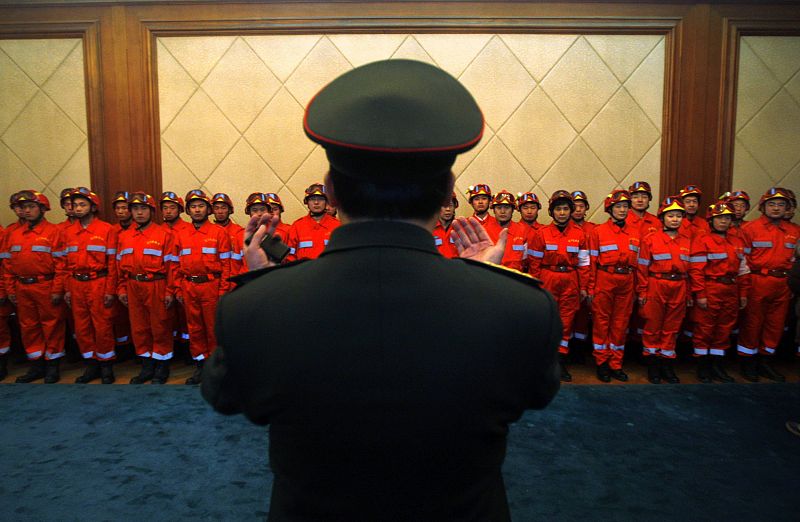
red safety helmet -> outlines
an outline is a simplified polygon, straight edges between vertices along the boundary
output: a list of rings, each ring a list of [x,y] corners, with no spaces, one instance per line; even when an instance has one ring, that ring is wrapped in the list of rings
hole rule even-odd
[[[59,198],[60,198],[60,203],[63,205],[64,200],[69,199],[74,189],[74,188],[70,187],[69,188],[65,188],[61,190]]]
[[[215,193],[210,200],[210,207],[215,203],[222,203],[227,204],[230,210],[230,214],[234,214],[234,206],[231,199],[227,194],[223,193]]]
[[[70,199],[80,198],[84,198],[90,201],[91,204],[96,206],[99,209],[101,205],[100,199],[98,195],[89,189],[85,187],[75,187],[70,194]]]
[[[708,206],[708,210],[705,218],[709,221],[714,217],[718,216],[729,215],[733,218],[735,213],[730,205],[728,201],[718,201],[713,204]]]
[[[211,213],[211,208],[212,204],[210,199],[203,190],[199,189],[194,189],[187,192],[185,199],[187,205],[194,200],[200,200],[206,203],[208,213]]]
[[[181,213],[185,211],[184,200],[174,192],[170,191],[166,191],[161,193],[161,197],[159,201],[159,205],[160,205],[166,202],[171,202],[177,204]]]
[[[26,202],[35,202],[45,211],[51,210],[49,199],[42,193],[34,190],[25,190],[17,193],[16,196],[16,203],[21,205]]]
[[[509,192],[505,190],[502,190],[493,196],[492,201],[490,207],[493,208],[498,205],[504,204],[512,206],[512,208],[515,207],[516,200],[514,196]]]
[[[249,195],[246,201],[245,208],[245,214],[250,216],[250,209],[252,205],[258,204],[262,204],[268,207],[269,206],[268,197],[267,193],[256,192]]]
[[[551,196],[549,200],[548,207],[548,213],[552,216],[552,212],[554,207],[561,202],[566,202],[570,208],[570,212],[574,211],[574,202],[571,193],[565,190],[556,190]]]
[[[128,202],[130,196],[129,192],[125,191],[120,191],[116,192],[113,199],[112,200],[112,208],[117,204],[115,203],[124,202]]]
[[[792,204],[792,196],[790,192],[786,189],[781,187],[772,187],[763,194],[760,199],[758,205],[760,210],[763,210],[765,202],[774,199],[783,199],[787,201],[787,204]]]
[[[129,194],[128,202],[131,206],[136,204],[141,205],[148,205],[154,212],[156,209],[156,202],[152,196],[143,192],[134,192]]]
[[[665,213],[671,211],[677,210],[686,213],[684,205],[680,196],[669,196],[663,200],[661,204],[658,209],[657,216],[660,217]]]
[[[651,187],[649,183],[645,181],[637,181],[628,187],[628,191],[631,196],[635,193],[646,193],[652,200],[652,192]]]
[[[9,208],[13,209],[14,207],[19,205],[18,198],[20,192],[15,192],[10,195],[9,200]]]
[[[492,196],[492,192],[490,187],[486,184],[478,184],[473,186],[469,186],[466,194],[470,203],[475,196],[481,195],[488,196],[491,200]]]
[[[519,209],[523,204],[528,203],[533,203],[537,205],[538,209],[543,208],[538,197],[535,193],[531,192],[527,192],[523,193],[519,192],[517,196],[517,209]]]
[[[270,193],[266,193],[267,201],[268,205],[277,205],[280,209],[281,212],[284,212],[284,207],[280,198],[276,193]]]
[[[612,208],[616,203],[623,202],[629,202],[630,205],[631,198],[631,194],[627,190],[623,189],[615,189],[609,194],[607,196],[604,201],[604,211],[610,214]]]
[[[577,190],[571,193],[572,198],[573,202],[582,201],[585,203],[587,211],[590,207],[587,195],[583,191]]]
[[[788,196],[790,203],[792,207],[796,207],[797,205],[797,200],[794,191],[786,187],[777,187],[778,189],[782,191]]]
[[[314,183],[308,187],[305,191],[305,195],[303,201],[304,204],[307,204],[308,200],[311,196],[319,196],[324,197],[327,202],[328,198],[324,185],[320,183]]]
[[[680,189],[678,197],[682,199],[688,196],[696,196],[699,200],[702,196],[702,191],[697,185],[691,184]]]
[[[721,201],[723,199],[727,202],[732,202],[736,200],[741,200],[745,202],[747,210],[749,210],[751,205],[751,199],[748,193],[741,190],[727,192],[720,197]]]

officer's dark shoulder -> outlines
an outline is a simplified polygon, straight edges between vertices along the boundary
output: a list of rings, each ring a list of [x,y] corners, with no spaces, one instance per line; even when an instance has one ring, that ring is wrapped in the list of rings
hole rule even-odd
[[[299,265],[307,261],[307,259],[301,259],[257,270],[249,271],[230,278],[230,281],[236,284],[236,288],[234,290],[244,287],[246,285],[278,271],[282,271]]]
[[[492,263],[460,258],[455,258],[452,260],[476,268],[475,272],[479,274],[494,274],[522,284],[538,288],[541,288],[541,280],[512,268]]]

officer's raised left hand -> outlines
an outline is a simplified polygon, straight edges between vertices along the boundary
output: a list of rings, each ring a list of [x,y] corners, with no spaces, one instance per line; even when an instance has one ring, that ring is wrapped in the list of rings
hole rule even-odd
[[[500,264],[505,250],[508,233],[508,229],[503,229],[500,233],[497,243],[493,243],[482,224],[474,217],[467,218],[459,217],[453,221],[453,239],[460,257],[489,263]]]
[[[269,258],[261,247],[261,243],[266,236],[274,234],[281,217],[277,214],[267,214],[252,217],[245,228],[245,236],[249,241],[244,250],[244,255],[248,269],[251,271],[278,265]]]

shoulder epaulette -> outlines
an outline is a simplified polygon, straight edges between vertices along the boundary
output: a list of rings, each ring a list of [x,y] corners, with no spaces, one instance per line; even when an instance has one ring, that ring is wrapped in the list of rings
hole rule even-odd
[[[229,281],[235,283],[237,289],[254,280],[264,275],[273,271],[298,265],[308,260],[309,259],[299,259],[294,261],[265,268],[251,271],[229,278]]]
[[[542,281],[530,275],[509,267],[492,263],[463,258],[453,258],[474,266],[478,266],[513,278],[523,282],[537,286],[541,285]]]

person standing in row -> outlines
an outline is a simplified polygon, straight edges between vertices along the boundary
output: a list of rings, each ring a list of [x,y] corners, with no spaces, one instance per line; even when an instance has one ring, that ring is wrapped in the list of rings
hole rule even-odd
[[[159,206],[162,216],[163,224],[175,235],[192,227],[189,223],[180,217],[185,211],[185,204],[183,199],[179,195],[172,191],[166,191],[161,194],[159,201]],[[171,320],[171,324],[173,339],[178,342],[187,343],[190,337],[186,320],[186,314],[183,305],[179,302],[175,302],[170,308],[169,313]]]
[[[131,343],[131,331],[130,322],[127,309],[119,300],[115,298],[112,308],[113,322],[113,329],[116,345],[118,347]],[[130,210],[128,200],[130,194],[126,191],[116,192],[112,200],[112,208],[117,221],[113,226],[118,238],[121,233],[130,228],[132,221],[132,215]]]
[[[586,220],[587,213],[590,208],[588,197],[584,191],[576,190],[571,193],[575,207],[571,215],[572,222],[582,230],[587,239],[592,231],[598,225]],[[589,339],[590,325],[592,321],[592,311],[588,299],[582,301],[574,319],[573,330],[573,337],[578,340],[585,342]]]
[[[433,232],[435,243],[440,253],[447,258],[453,258],[458,257],[458,252],[455,246],[454,240],[451,234],[452,231],[451,226],[455,218],[455,209],[458,208],[458,200],[454,191],[451,199],[443,204],[440,209],[439,216],[434,227]]]
[[[512,221],[514,211],[516,207],[516,197],[506,190],[501,190],[493,196],[491,205],[499,230],[507,229],[508,230],[505,251],[502,260],[502,265],[522,272],[526,270],[527,258],[526,254],[527,246],[527,239],[529,228],[516,222]],[[499,231],[493,241],[497,242],[499,235]]]
[[[70,196],[72,209],[75,222],[64,230],[64,242],[66,249],[66,269],[67,273],[65,301],[71,310],[77,343],[86,365],[84,373],[76,379],[75,383],[88,383],[100,377],[103,384],[112,384],[115,380],[112,364],[116,356],[113,328],[113,306],[115,301],[117,280],[116,251],[118,237],[114,227],[96,216],[100,206],[100,197],[85,187],[77,187]]]
[[[247,271],[243,255],[244,247],[244,228],[240,225],[232,221],[230,217],[234,212],[234,206],[232,201],[228,194],[224,193],[216,193],[211,197],[212,211],[214,215],[214,223],[224,229],[229,237],[231,245],[231,275],[236,275]]]
[[[490,187],[486,184],[478,184],[473,186],[469,186],[467,191],[468,203],[473,207],[473,215],[486,230],[490,237],[495,241],[499,230],[494,217],[489,212],[490,205],[492,200],[492,192]]]
[[[593,260],[591,264],[591,276],[588,288],[590,304],[594,321],[592,333],[593,353],[597,366],[597,378],[603,382],[609,382],[612,378],[624,382],[628,380],[628,376],[622,369],[627,327],[633,308],[635,297],[635,276],[640,240],[637,227],[626,220],[630,203],[630,195],[625,189],[616,189],[605,198],[604,207],[609,216],[608,221],[595,227],[590,233],[588,239],[590,254]]]
[[[26,373],[16,379],[16,383],[27,383],[43,378],[47,384],[60,381],[59,363],[64,354],[66,315],[63,301],[64,289],[64,248],[60,228],[46,220],[45,213],[50,210],[50,202],[41,192],[23,191],[17,195],[17,202],[22,206],[25,223],[11,231],[6,240],[9,257],[5,260],[3,269],[6,293],[9,300],[16,307],[24,347],[31,365]]]
[[[11,332],[9,322],[10,317],[13,313],[13,307],[10,305],[6,296],[4,279],[3,274],[3,265],[6,259],[10,257],[5,245],[6,231],[0,223],[0,382],[7,376],[7,361],[11,343]]]
[[[573,379],[566,366],[566,358],[569,353],[569,341],[572,335],[574,319],[582,301],[588,296],[588,286],[590,275],[590,259],[586,239],[581,229],[574,225],[570,217],[574,209],[571,193],[564,190],[557,190],[551,195],[548,206],[548,211],[553,220],[552,224],[542,227],[532,238],[532,243],[528,245],[532,255],[530,259],[529,274],[542,280],[543,287],[551,293],[557,302],[562,325],[562,338],[559,349],[559,362],[562,381],[568,382]]]
[[[147,194],[139,192],[131,194],[129,202],[133,216],[134,226],[120,234],[117,255],[119,273],[117,294],[123,305],[128,307],[136,354],[141,360],[142,367],[139,374],[131,379],[131,384],[141,384],[151,380],[155,384],[164,384],[169,376],[169,362],[173,355],[172,319],[170,312],[174,299],[174,272],[178,260],[173,234],[168,227],[153,222],[156,209],[155,199]]]
[[[305,191],[304,203],[308,208],[308,214],[294,221],[291,225],[287,244],[290,250],[287,261],[306,259],[316,259],[323,251],[327,245],[331,234],[340,224],[339,220],[327,213],[326,208],[328,197],[324,186],[320,183],[311,184]]]
[[[179,232],[175,237],[176,248],[179,258],[176,281],[177,299],[184,307],[190,338],[190,353],[196,364],[194,374],[185,381],[187,385],[201,384],[203,364],[217,346],[214,329],[216,309],[218,300],[229,288],[231,248],[230,239],[225,229],[211,224],[207,218],[212,213],[211,201],[202,190],[193,190],[186,194],[185,200],[191,223],[190,227]]]
[[[640,242],[636,288],[641,314],[644,318],[643,339],[643,353],[648,369],[648,380],[655,385],[663,379],[672,384],[678,383],[679,379],[674,371],[673,362],[676,357],[675,347],[679,330],[690,298],[688,280],[690,239],[679,231],[685,212],[681,198],[667,197],[658,209],[658,217],[662,220],[663,230],[645,236]]]
[[[532,192],[526,192],[524,193],[518,193],[516,202],[517,208],[520,213],[520,218],[519,223],[527,226],[531,230],[537,230],[543,226],[537,221],[539,212],[541,209],[541,204],[537,195]]]
[[[746,307],[750,282],[749,271],[744,255],[744,243],[738,236],[730,232],[732,220],[735,214],[729,203],[722,201],[709,206],[707,216],[711,232],[700,236],[692,242],[690,259],[691,289],[694,296],[693,338],[694,354],[697,361],[697,377],[700,382],[709,384],[713,380],[727,383],[735,381],[725,371],[723,363],[725,354],[731,343],[731,336],[737,321],[738,312]]]

